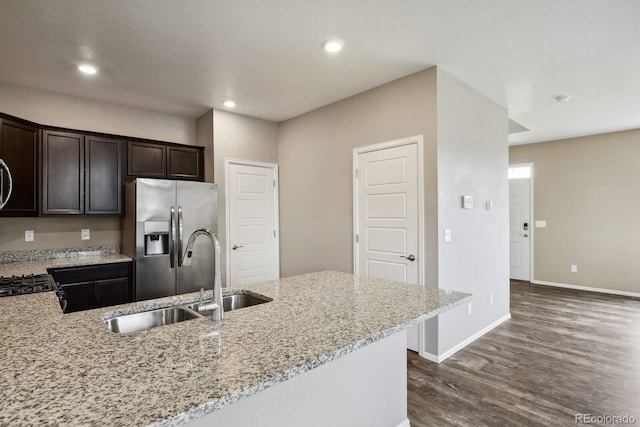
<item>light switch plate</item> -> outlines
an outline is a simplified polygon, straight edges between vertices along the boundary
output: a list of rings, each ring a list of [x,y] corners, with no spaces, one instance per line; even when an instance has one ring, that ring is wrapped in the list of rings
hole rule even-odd
[[[90,229],[81,229],[81,239],[84,240],[90,240]]]
[[[466,195],[462,196],[462,207],[465,209],[472,209],[473,207],[473,196],[469,196]]]
[[[535,223],[535,227],[538,228],[546,228],[546,220],[536,220]]]
[[[25,242],[30,242],[34,241],[34,231],[32,230],[25,230]]]

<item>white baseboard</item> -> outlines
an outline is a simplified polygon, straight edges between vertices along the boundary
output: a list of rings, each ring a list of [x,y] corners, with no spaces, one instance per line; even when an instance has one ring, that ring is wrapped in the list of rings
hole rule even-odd
[[[588,287],[576,285],[560,283],[544,281],[536,280],[531,280],[531,283],[539,285],[549,286],[556,287],[579,290],[601,293],[617,295],[633,297],[640,298],[640,293],[636,292],[632,292],[616,290],[601,288]]]
[[[410,427],[410,422],[408,418],[404,418],[406,419],[404,420],[395,427]]]
[[[436,355],[425,351],[425,352],[420,353],[420,356],[426,359],[439,364],[466,346],[484,335],[504,322],[511,318],[511,314],[509,313],[494,322],[460,343],[440,355]]]

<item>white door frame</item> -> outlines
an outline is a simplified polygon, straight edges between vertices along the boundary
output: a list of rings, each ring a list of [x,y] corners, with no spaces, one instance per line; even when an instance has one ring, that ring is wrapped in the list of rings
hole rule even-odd
[[[529,282],[533,282],[534,278],[534,247],[535,229],[534,206],[534,164],[530,162],[526,163],[509,164],[508,168],[519,167],[529,167],[531,172],[529,180],[529,217],[530,221],[529,234],[530,237],[529,242]]]
[[[358,166],[358,155],[364,153],[415,144],[417,145],[418,199],[418,259],[419,263],[418,276],[418,284],[425,286],[426,257],[425,254],[425,226],[424,175],[424,142],[423,134],[376,144],[354,148],[353,151],[353,169],[352,173],[353,181],[353,258],[354,275],[359,271],[359,243],[356,238],[359,228],[358,195],[358,185],[356,173]],[[424,335],[424,322],[419,322],[419,353],[422,357],[426,353]]]
[[[278,173],[279,169],[278,164],[231,158],[225,158],[225,252],[226,282],[225,286],[229,286],[230,270],[230,205],[229,201],[230,189],[230,178],[229,174],[231,165],[238,165],[260,167],[273,169],[275,183],[274,188],[274,199],[275,241],[275,269],[276,277],[280,278],[279,238],[279,177]]]

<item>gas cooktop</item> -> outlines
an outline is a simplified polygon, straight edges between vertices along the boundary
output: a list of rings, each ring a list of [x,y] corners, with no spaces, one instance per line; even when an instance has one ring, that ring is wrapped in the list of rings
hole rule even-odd
[[[5,277],[0,277],[0,297],[35,293],[38,292],[44,292],[53,290],[47,274],[42,274],[38,275],[29,275]]]

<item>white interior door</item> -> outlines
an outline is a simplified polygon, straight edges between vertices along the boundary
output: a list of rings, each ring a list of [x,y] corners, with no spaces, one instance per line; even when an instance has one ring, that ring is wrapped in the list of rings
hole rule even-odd
[[[510,277],[513,279],[530,281],[530,242],[532,225],[530,219],[530,178],[509,179],[510,215]]]
[[[420,264],[422,259],[420,254],[419,201],[419,192],[418,171],[419,167],[418,144],[415,142],[410,144],[356,153],[354,163],[356,169],[355,198],[354,214],[356,218],[355,270],[358,275],[388,279],[405,283],[418,284],[420,280]],[[415,327],[408,331],[408,348],[419,352],[419,328]]]
[[[262,281],[276,279],[279,275],[279,268],[277,228],[277,166],[259,166],[243,164],[230,163],[228,169],[228,229],[227,250],[229,265],[229,284],[233,286]]]

